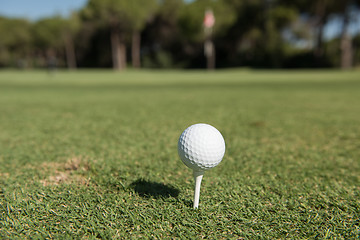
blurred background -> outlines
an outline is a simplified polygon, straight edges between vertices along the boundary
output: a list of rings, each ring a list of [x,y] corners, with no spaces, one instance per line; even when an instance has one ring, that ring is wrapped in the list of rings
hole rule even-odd
[[[31,1],[25,0],[0,0],[0,68],[47,68],[51,67],[62,68],[113,68],[119,70],[127,68],[179,68],[183,69],[202,68],[220,68],[241,67],[264,68],[352,68],[360,65],[360,0],[168,0],[64,0],[60,1],[42,0]]]

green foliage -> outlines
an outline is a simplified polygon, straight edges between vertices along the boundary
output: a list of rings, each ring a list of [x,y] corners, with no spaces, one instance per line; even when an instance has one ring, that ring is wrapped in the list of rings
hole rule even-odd
[[[77,34],[77,32],[81,29],[82,25],[82,23],[79,15],[77,12],[73,12],[69,18],[68,19],[64,19],[63,26],[63,30],[64,34],[68,34],[73,36]]]
[[[17,59],[22,58],[26,58],[28,55],[31,48],[31,43],[32,39],[31,34],[31,24],[27,20],[21,19],[14,19],[0,18],[0,66],[3,65],[10,64],[8,63],[14,64],[13,62]]]
[[[143,27],[146,21],[156,9],[157,5],[155,0],[134,0],[130,1],[124,0],[90,0],[87,5],[83,11],[84,17],[90,19],[99,21],[106,25],[110,24],[111,27],[115,27],[124,30],[141,30]]]
[[[261,71],[239,70],[208,72],[194,71],[147,71],[118,73],[92,70],[73,72],[60,71],[51,76],[41,71],[0,71],[0,194],[0,239],[50,238],[83,239],[141,239],[146,238],[169,239],[200,239],[358,239],[360,214],[359,163],[360,154],[359,95],[360,84],[358,71]],[[193,186],[192,172],[180,161],[177,152],[177,139],[186,126],[205,121],[221,130],[226,142],[226,154],[221,164],[205,173],[201,188],[200,209],[192,210]]]
[[[184,66],[194,68],[203,67],[203,42],[205,38],[203,23],[205,9],[209,8],[213,10],[216,19],[212,34],[215,45],[217,65],[221,67],[235,67],[242,66],[279,68],[287,65],[288,60],[300,59],[298,66],[308,66],[309,61],[302,62],[301,59],[313,59],[311,67],[321,67],[338,66],[341,53],[335,43],[324,39],[322,34],[328,20],[334,16],[343,21],[342,28],[343,33],[353,19],[349,17],[350,11],[358,11],[360,6],[359,1],[309,0],[199,0],[191,1],[171,0],[89,0],[85,7],[65,19],[57,16],[43,19],[36,22],[29,22],[23,19],[10,19],[0,16],[0,66],[13,66],[24,59],[34,62],[47,51],[56,51],[61,61],[72,60],[74,66],[77,59],[81,67],[97,67],[110,66],[111,60],[118,67],[127,65],[125,51],[117,51],[125,46],[127,55],[131,43],[133,65],[138,66],[140,53],[143,61],[159,66]],[[357,56],[357,48],[347,50],[349,55]],[[327,54],[326,45],[332,45],[331,54]],[[133,36],[141,36],[134,41],[130,41]],[[90,60],[95,57],[102,61]],[[108,54],[111,45],[112,54]],[[99,56],[93,53],[105,53]],[[300,46],[298,42],[307,43]],[[107,63],[99,66],[99,62]],[[76,58],[74,53],[76,48]]]
[[[281,29],[288,26],[294,21],[297,19],[298,15],[297,9],[283,6],[280,5],[270,9],[268,14],[270,19],[275,22],[277,29]]]
[[[155,54],[155,56],[146,56],[144,59],[143,66],[146,68],[173,68],[175,67],[173,63],[172,56],[167,53],[168,52],[162,51],[157,51]]]
[[[360,67],[360,35],[359,33],[356,37],[355,35],[353,42],[355,50],[354,53],[354,60],[355,66]]]
[[[183,0],[161,0],[159,6],[157,10],[157,14],[162,18],[167,20],[168,22],[174,24],[172,25],[176,25],[176,23],[180,14],[180,10],[181,10],[184,4]]]
[[[135,30],[138,31],[142,30],[145,24],[152,16],[154,14],[157,7],[157,1],[155,0],[132,0],[131,2],[130,0],[129,10],[131,14],[130,15],[129,24],[133,26],[131,27]]]
[[[36,46],[40,48],[51,48],[60,49],[63,45],[63,34],[64,28],[68,27],[67,21],[63,19],[60,17],[51,17],[53,18],[48,18],[42,19],[36,22],[33,26],[34,41]]]
[[[9,19],[3,18],[1,19],[0,20],[0,30],[1,36],[0,41],[0,45],[9,47],[9,48],[13,50],[19,48],[21,47],[19,46],[27,46],[31,39],[30,31],[30,24],[27,20],[23,19]]]

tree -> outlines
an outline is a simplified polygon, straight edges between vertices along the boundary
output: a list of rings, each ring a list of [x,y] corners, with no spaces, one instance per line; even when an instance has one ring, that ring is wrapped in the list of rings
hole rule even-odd
[[[360,66],[360,33],[359,33],[355,36],[354,36],[353,40],[354,52],[354,66]]]
[[[126,51],[124,33],[128,29],[127,22],[127,17],[128,13],[124,11],[128,2],[124,0],[89,0],[87,6],[83,9],[82,14],[86,20],[89,20],[97,23],[102,26],[110,27],[110,36],[113,68],[119,70],[126,68]]]
[[[230,7],[236,11],[236,19],[234,23],[227,33],[225,39],[229,43],[224,45],[224,50],[227,54],[227,65],[235,65],[239,64],[246,65],[250,65],[262,67],[280,67],[285,49],[283,30],[287,28],[293,21],[297,19],[298,14],[295,7],[281,4],[276,0],[245,0],[241,1],[233,0],[225,0]]]
[[[182,47],[182,37],[180,33],[178,22],[181,10],[184,5],[183,0],[161,0],[151,20],[147,22],[142,33],[143,53],[143,63],[145,67],[165,68],[174,67],[179,63],[180,66],[184,55],[184,51],[179,51]]]
[[[146,23],[151,17],[155,11],[158,3],[154,0],[132,0],[129,4],[129,8],[127,11],[130,13],[128,21],[131,26],[132,30],[132,66],[136,68],[140,68],[140,55],[141,37],[140,32],[144,27]]]
[[[342,24],[342,28],[340,36],[340,42],[341,58],[340,65],[342,69],[347,69],[352,67],[353,63],[354,50],[353,49],[352,38],[350,34],[348,32],[349,25],[352,19],[352,12],[357,12],[359,9],[360,5],[360,1],[358,0],[342,0],[344,1],[340,1],[340,5],[339,12],[342,17],[343,21]]]
[[[29,57],[30,53],[31,45],[31,36],[30,31],[31,25],[27,20],[21,19],[12,19],[0,18],[0,65],[6,65],[15,60],[17,65],[21,65],[23,66],[26,64],[25,59]]]
[[[61,53],[65,53],[66,60],[68,68],[76,68],[76,59],[73,38],[75,34],[78,30],[80,26],[79,20],[75,13],[68,19],[65,19],[58,16],[50,18],[45,18],[40,20],[33,25],[34,41],[35,46],[44,54],[46,58],[56,58],[64,54]]]
[[[323,66],[324,56],[325,51],[324,46],[324,30],[327,23],[330,17],[331,16],[339,11],[346,0],[342,1],[334,0],[295,0],[291,1],[285,0],[278,0],[285,5],[289,5],[297,8],[302,16],[307,16],[309,20],[312,24],[315,34],[315,38],[313,52],[316,62],[316,66]]]
[[[61,28],[62,36],[64,42],[65,50],[67,65],[69,69],[73,69],[77,68],[76,53],[75,54],[74,38],[81,26],[79,17],[77,13],[75,12],[74,11],[68,19],[63,19],[63,21],[59,24],[61,24]]]
[[[317,60],[320,61],[320,65],[321,67],[321,62],[324,57],[324,41],[323,36],[324,28],[328,21],[331,16],[334,15],[340,16],[342,19],[342,27],[340,37],[340,45],[341,59],[340,64],[343,68],[347,68],[351,67],[352,63],[352,57],[353,53],[352,46],[351,41],[352,43],[351,37],[348,33],[347,29],[349,24],[351,20],[350,12],[354,9],[358,8],[360,4],[360,0],[344,0],[340,1],[334,0],[295,0],[290,4],[297,4],[302,14],[308,15],[313,23],[313,25],[316,30],[316,34],[314,51],[314,55]]]
[[[125,43],[127,34],[132,31],[133,47],[133,62],[136,68],[140,65],[139,55],[140,53],[140,32],[149,16],[154,10],[156,6],[156,0],[134,0],[130,1],[124,0],[90,0],[84,10],[83,15],[88,19],[95,21],[100,21],[101,25],[109,26],[110,30],[110,36],[112,52],[113,67],[118,70],[126,68],[126,47]]]
[[[161,0],[152,20],[147,23],[145,29],[149,38],[150,38],[154,41],[152,44],[156,43],[162,46],[162,47],[170,45],[175,41],[179,40],[180,34],[179,29],[178,22],[180,15],[181,10],[184,4],[183,0]]]
[[[264,37],[262,39],[261,43],[264,47],[259,49],[264,49],[265,54],[268,56],[267,60],[271,63],[270,66],[275,67],[281,67],[282,57],[285,48],[285,44],[283,38],[282,31],[291,25],[298,17],[298,13],[296,9],[292,7],[283,6],[279,2],[273,1],[266,1],[264,6],[265,16],[263,20]]]

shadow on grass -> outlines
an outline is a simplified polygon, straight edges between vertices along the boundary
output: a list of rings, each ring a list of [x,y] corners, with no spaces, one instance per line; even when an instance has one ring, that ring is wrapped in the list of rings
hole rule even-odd
[[[139,194],[141,197],[148,198],[152,197],[155,198],[161,198],[176,197],[178,196],[180,191],[172,186],[168,186],[164,184],[155,182],[148,181],[143,179],[138,179],[129,186],[133,188],[134,188],[135,192]]]

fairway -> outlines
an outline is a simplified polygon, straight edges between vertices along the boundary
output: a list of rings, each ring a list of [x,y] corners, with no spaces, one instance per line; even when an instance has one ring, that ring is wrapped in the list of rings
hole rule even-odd
[[[51,75],[44,71],[0,71],[0,239],[53,238],[102,238],[135,239],[144,238],[167,239],[179,238],[240,239],[358,239],[360,235],[360,71],[319,70],[315,71],[273,71],[240,69],[209,72],[195,71],[127,71],[122,73],[102,70],[58,71]],[[225,158],[217,167],[206,172],[202,181],[199,209],[192,209],[194,179],[191,171],[181,161],[177,152],[177,141],[183,130],[194,123],[208,123],[217,128],[225,138],[226,146]]]

